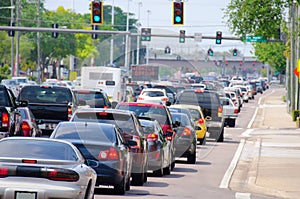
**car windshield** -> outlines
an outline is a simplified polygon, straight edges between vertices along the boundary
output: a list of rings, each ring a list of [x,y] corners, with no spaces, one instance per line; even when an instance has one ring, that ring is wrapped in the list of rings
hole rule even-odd
[[[75,161],[79,158],[71,146],[65,143],[52,141],[42,140],[31,140],[23,139],[17,140],[6,140],[0,142],[0,158],[18,158],[25,159],[23,158],[34,159],[47,159],[62,160]]]

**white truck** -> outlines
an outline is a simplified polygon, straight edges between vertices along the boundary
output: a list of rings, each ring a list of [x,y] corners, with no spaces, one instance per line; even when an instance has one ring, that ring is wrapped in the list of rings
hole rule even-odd
[[[100,66],[89,66],[87,67],[82,67],[81,70],[81,87],[83,88],[94,89],[100,89],[107,93],[111,102],[116,102],[125,101],[126,99],[126,81],[124,71],[123,69],[110,67]]]

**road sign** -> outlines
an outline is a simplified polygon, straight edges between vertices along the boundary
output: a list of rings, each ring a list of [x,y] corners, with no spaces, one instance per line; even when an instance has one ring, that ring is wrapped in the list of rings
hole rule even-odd
[[[194,33],[194,40],[197,42],[202,42],[202,33]]]
[[[242,36],[241,39],[242,41],[251,42],[265,42],[267,41],[266,37],[262,36]]]

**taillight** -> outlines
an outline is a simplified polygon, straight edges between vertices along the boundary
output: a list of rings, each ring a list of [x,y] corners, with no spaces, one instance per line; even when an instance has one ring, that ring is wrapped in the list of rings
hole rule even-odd
[[[0,168],[0,178],[3,178],[8,176],[8,168],[4,167],[5,168]]]
[[[198,122],[200,125],[204,124],[204,119],[202,118],[201,117],[198,121]]]
[[[185,137],[189,137],[193,134],[192,133],[191,129],[187,128],[184,128],[183,133],[180,135]]]
[[[144,100],[144,98],[142,97],[138,97],[138,100]]]
[[[23,163],[36,164],[37,162],[37,160],[23,159],[22,162]]]
[[[218,113],[222,113],[222,107],[219,107],[218,109]]]
[[[24,136],[28,137],[29,135],[30,137],[30,130],[31,130],[30,126],[27,121],[23,121],[22,124],[21,128]]]
[[[79,179],[79,175],[75,171],[63,169],[58,169],[44,168],[40,170],[43,172],[45,172],[48,179],[58,181],[78,181]]]
[[[110,148],[109,150],[103,150],[99,152],[98,156],[98,160],[102,161],[111,160],[117,160],[119,159],[119,155],[117,150],[115,148],[111,147]]]
[[[72,114],[73,112],[71,107],[68,107],[68,120],[70,120],[72,116]]]
[[[150,142],[156,142],[158,139],[158,135],[154,133],[150,133],[152,134],[148,134],[146,137],[147,141]]]
[[[9,117],[8,113],[4,112],[2,114],[2,127],[8,127],[9,125]]]
[[[234,113],[238,113],[238,109],[234,109]]]
[[[169,99],[165,97],[160,100],[164,101],[168,101]]]

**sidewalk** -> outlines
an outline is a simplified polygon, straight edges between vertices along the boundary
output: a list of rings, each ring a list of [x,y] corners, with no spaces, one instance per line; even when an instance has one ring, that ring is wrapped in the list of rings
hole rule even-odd
[[[277,198],[290,198],[288,199],[300,198],[300,129],[296,127],[296,123],[292,121],[291,115],[287,113],[286,103],[282,100],[285,93],[284,88],[276,88],[264,93],[259,103],[259,107],[257,111],[257,115],[251,127],[253,131],[245,139],[243,150],[238,163],[231,180],[230,188],[269,196]]]

